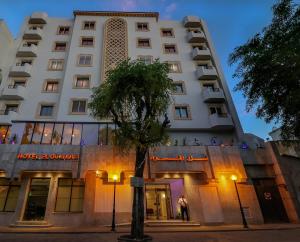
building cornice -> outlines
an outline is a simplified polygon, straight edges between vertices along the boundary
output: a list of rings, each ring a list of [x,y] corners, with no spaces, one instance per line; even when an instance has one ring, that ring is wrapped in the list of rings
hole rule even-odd
[[[155,17],[157,21],[158,20],[159,14],[158,12],[131,12],[113,11],[84,11],[77,10],[73,11],[74,16],[80,15],[85,16],[108,16],[129,17]]]

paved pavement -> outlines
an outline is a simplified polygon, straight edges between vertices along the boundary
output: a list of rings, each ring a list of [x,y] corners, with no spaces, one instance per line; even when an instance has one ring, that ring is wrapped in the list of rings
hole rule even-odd
[[[213,232],[173,232],[169,233],[163,232],[155,232],[149,233],[153,238],[153,242],[300,242],[300,228],[294,228],[292,229],[268,230],[233,231]],[[123,233],[46,233],[0,233],[0,241],[3,242],[71,242],[116,242],[118,237]]]

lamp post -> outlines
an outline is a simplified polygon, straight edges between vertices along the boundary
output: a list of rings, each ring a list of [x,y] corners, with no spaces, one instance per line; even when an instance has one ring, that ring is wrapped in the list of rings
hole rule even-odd
[[[112,220],[111,231],[115,231],[115,201],[116,187],[116,183],[118,179],[118,176],[116,175],[113,176],[114,185],[114,189],[113,202],[113,207]]]
[[[231,179],[234,183],[235,189],[236,191],[239,204],[240,210],[242,217],[243,224],[244,228],[248,228],[248,225],[245,217],[244,210],[243,210],[239,194],[236,181],[237,180],[237,176],[236,175],[233,175],[232,174]]]

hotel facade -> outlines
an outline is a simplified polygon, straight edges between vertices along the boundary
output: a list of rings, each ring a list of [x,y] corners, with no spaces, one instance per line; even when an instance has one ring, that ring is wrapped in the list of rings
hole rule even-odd
[[[197,17],[187,16],[181,21],[161,21],[156,12],[120,12],[74,11],[74,19],[61,19],[48,17],[46,13],[34,13],[26,18],[17,39],[12,40],[2,20],[1,25],[0,65],[2,81],[0,87],[0,130],[1,134],[0,157],[0,225],[11,226],[74,226],[105,225],[111,222],[114,176],[118,176],[116,187],[116,223],[131,222],[132,190],[130,179],[134,172],[135,155],[131,153],[124,156],[112,145],[113,130],[117,127],[109,120],[96,120],[91,116],[87,107],[93,88],[105,81],[107,71],[113,68],[119,62],[128,58],[149,63],[158,58],[169,65],[169,74],[176,88],[173,94],[173,102],[168,111],[171,126],[169,130],[170,142],[166,145],[151,149],[148,155],[145,173],[145,217],[147,221],[176,220],[180,218],[177,200],[183,193],[188,200],[191,220],[202,225],[217,224],[242,224],[242,219],[234,183],[230,178],[236,175],[238,192],[247,221],[250,225],[266,222],[258,192],[243,163],[247,158],[241,149],[245,136],[243,132],[205,22]],[[279,195],[284,213],[279,219],[294,221],[298,219],[285,213],[286,205]]]

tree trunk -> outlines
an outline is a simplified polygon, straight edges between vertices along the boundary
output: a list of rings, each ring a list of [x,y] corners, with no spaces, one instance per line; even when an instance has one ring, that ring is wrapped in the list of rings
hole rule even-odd
[[[131,237],[135,239],[143,239],[144,235],[144,187],[134,187],[134,194],[132,212]],[[136,150],[136,154],[135,173],[135,177],[143,177],[145,162],[147,150],[146,148],[137,147]]]

